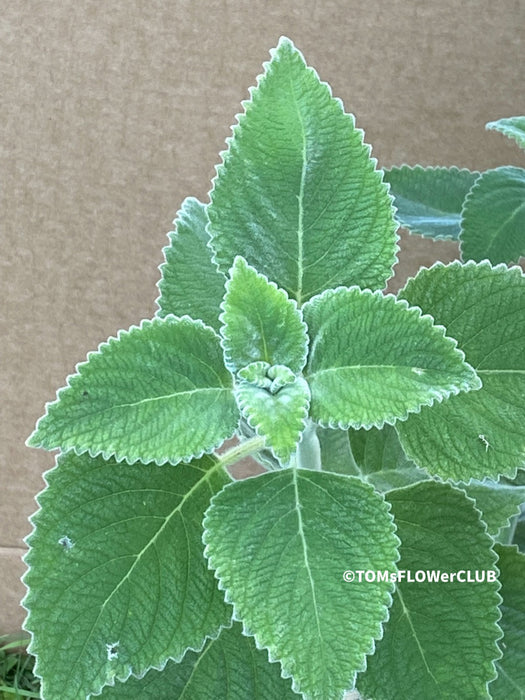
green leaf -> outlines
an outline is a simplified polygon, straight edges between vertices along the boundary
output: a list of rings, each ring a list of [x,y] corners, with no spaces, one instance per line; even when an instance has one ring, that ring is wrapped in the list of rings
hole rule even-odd
[[[402,226],[415,233],[436,239],[458,239],[460,232],[460,224],[462,207],[466,196],[481,173],[457,168],[410,166],[405,165],[385,171],[385,181],[390,183],[395,205],[397,209],[396,217]]]
[[[436,322],[446,327],[449,335],[456,338],[468,361],[476,370],[483,384],[481,391],[451,397],[445,402],[412,416],[404,423],[396,425],[404,449],[409,457],[432,474],[467,482],[472,478],[481,480],[487,477],[497,480],[500,474],[514,476],[517,467],[525,465],[525,354],[522,347],[525,334],[525,277],[519,268],[493,267],[489,263],[476,264],[471,262],[464,265],[457,262],[447,266],[438,264],[427,270],[421,270],[399,294],[411,304],[420,306],[424,313],[432,314]]]
[[[304,313],[311,341],[310,353],[305,373],[311,388],[311,417],[322,425],[342,428],[379,427],[407,417],[409,413],[417,411],[424,405],[430,405],[460,391],[479,388],[480,383],[471,367],[464,363],[462,353],[456,349],[454,340],[445,337],[443,328],[435,327],[430,317],[421,315],[419,309],[410,309],[406,303],[397,301],[394,297],[357,289],[340,288],[336,290],[329,290],[305,304]]]
[[[361,471],[355,460],[349,438],[349,430],[334,429],[317,426],[316,430],[320,445],[321,455],[321,463],[324,471],[358,476],[361,476]]]
[[[219,462],[210,456],[173,468],[148,464],[132,466],[69,452],[58,457],[57,467],[47,474],[48,487],[39,497],[40,509],[33,518],[34,530],[28,540],[31,549],[25,558],[30,570],[25,574],[25,583],[29,590],[24,603],[29,612],[25,625],[33,636],[30,649],[37,657],[37,673],[43,677],[43,697],[71,700],[98,692],[103,685],[128,677],[130,673],[142,674],[151,666],[162,666],[168,658],[181,659],[187,648],[200,649],[206,637],[216,635],[221,626],[229,623],[231,614],[203,557],[202,516],[212,496],[230,480]]]
[[[47,410],[28,442],[29,446],[64,449],[73,448],[79,453],[101,454],[106,458],[113,456],[119,461],[153,461],[158,463],[186,461],[212,450],[233,434],[237,426],[239,417],[232,389],[232,377],[224,366],[219,339],[212,329],[188,318],[168,318],[142,322],[141,327],[133,327],[100,346],[98,352],[88,354],[88,361],[78,366],[78,373],[68,378],[68,386],[58,392],[56,401],[47,406]]]
[[[495,676],[494,661],[500,654],[496,643],[501,634],[497,621],[499,617],[498,580],[473,583],[454,581],[408,582],[406,578],[398,581],[388,623],[372,657],[368,659],[366,672],[358,678],[358,687],[365,696],[380,700],[420,700],[424,698],[445,698],[467,700],[480,700],[488,698],[487,683]],[[490,571],[494,578],[496,557],[491,548],[491,541],[471,500],[448,484],[428,481],[390,492],[387,497],[391,503],[398,534],[401,539],[399,571],[411,572],[413,580],[418,572],[436,571],[449,574],[462,571],[465,579],[469,570],[474,581],[476,573]]]
[[[276,393],[245,381],[240,382],[236,390],[236,395],[239,407],[251,426],[257,434],[266,438],[266,443],[280,462],[286,464],[294,453],[308,416],[308,411],[310,394],[308,385],[304,379],[297,377],[293,381],[278,389]]]
[[[100,696],[102,700],[121,698],[125,700],[177,700],[183,698],[197,700],[208,698],[215,700],[295,700],[297,696],[291,689],[290,681],[281,677],[279,665],[268,662],[267,654],[257,649],[252,638],[243,635],[241,624],[235,623],[231,629],[223,629],[217,639],[209,640],[200,653],[188,651],[180,663],[169,661],[162,671],[151,670],[142,678],[132,677],[123,684],[118,683],[113,687],[106,687]]]
[[[226,273],[238,253],[301,304],[310,297],[329,287],[354,284],[375,289],[383,288],[395,262],[396,229],[390,195],[368,147],[364,144],[362,131],[355,128],[353,116],[345,113],[341,102],[331,96],[330,87],[320,81],[315,71],[307,67],[301,54],[288,39],[283,38],[271,53],[272,58],[244,106],[217,171],[208,212],[212,242],[220,269]]]
[[[224,311],[221,316],[224,353],[227,365],[233,373],[255,362],[265,362],[271,365],[285,365],[295,373],[300,372],[306,363],[307,345],[306,328],[296,302],[289,299],[284,291],[278,288],[246,263],[244,259],[237,256],[231,270],[223,305]]]
[[[500,529],[510,524],[508,519],[520,513],[520,505],[525,502],[525,486],[514,486],[489,480],[481,481],[472,480],[469,484],[460,484],[467,494],[476,501],[476,507],[482,512],[482,518],[487,525],[488,531],[492,536],[497,536]]]
[[[462,228],[460,236],[460,246],[462,259],[479,261],[487,259],[494,264],[502,262],[516,262],[525,252],[525,170],[509,166],[505,166],[484,172],[476,182],[465,201],[462,217]]]
[[[170,244],[163,249],[165,261],[160,267],[162,277],[158,284],[160,295],[157,301],[159,307],[158,316],[163,317],[172,314],[178,316],[188,315],[193,318],[199,319],[219,331],[220,325],[219,319],[220,307],[224,294],[226,278],[212,261],[212,251],[208,244],[209,238],[206,228],[208,221],[206,206],[194,198],[190,197],[185,199],[174,223],[176,230],[169,233]]]
[[[516,547],[496,544],[495,549],[499,557],[498,566],[500,570],[501,593],[503,600],[501,607],[502,617],[500,623],[505,638],[500,642],[503,652],[503,658],[496,662],[498,677],[490,685],[489,689],[493,700],[525,700],[525,594],[525,555],[519,552]]]
[[[521,148],[525,148],[525,116],[514,116],[516,117],[503,118],[486,124],[486,129],[498,131],[508,137],[514,140]]]
[[[284,675],[294,678],[293,689],[311,698],[339,698],[344,689],[351,687],[356,671],[364,667],[365,655],[373,651],[373,640],[381,636],[381,623],[386,619],[392,585],[385,580],[360,586],[346,584],[342,574],[349,569],[395,570],[397,540],[385,502],[372,488],[356,478],[310,470],[286,469],[236,483],[227,487],[214,498],[205,518],[205,552],[229,601],[234,604],[234,618],[243,621],[246,632],[254,635],[258,647],[268,648],[271,659],[281,660]]]
[[[416,467],[414,462],[407,457],[402,448],[395,428],[386,424],[382,429],[373,428],[369,430],[361,429],[348,431],[354,457],[362,473],[367,474],[385,470],[402,470]]]

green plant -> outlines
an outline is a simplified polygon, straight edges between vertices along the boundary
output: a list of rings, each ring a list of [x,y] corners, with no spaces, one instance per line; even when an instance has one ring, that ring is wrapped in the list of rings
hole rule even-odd
[[[525,684],[523,635],[525,558],[511,542],[513,526],[525,494],[522,468],[525,464],[525,277],[519,268],[471,262],[425,268],[395,296],[382,294],[396,259],[396,224],[391,196],[361,131],[287,38],[281,40],[234,128],[206,206],[191,198],[184,202],[165,252],[157,316],[108,340],[81,365],[40,420],[28,444],[61,451],[39,503],[27,558],[27,622],[45,698],[74,699],[102,692],[101,698],[295,698],[339,698],[355,684],[365,698],[519,698]],[[258,477],[234,481],[226,468],[250,454],[266,468]],[[441,580],[412,583],[407,578],[430,570],[437,570]],[[213,451],[235,433],[240,442],[220,454]]]
[[[39,682],[33,673],[34,659],[24,651],[29,640],[24,636],[7,635],[0,637],[0,700],[13,700],[23,698],[40,698],[39,689]]]
[[[408,166],[394,167],[386,172],[385,179],[390,183],[397,210],[397,217],[401,224],[412,232],[435,239],[448,238],[459,241],[462,259],[480,261],[488,258],[493,264],[515,262],[525,254],[525,169],[505,165],[482,173],[459,168]],[[501,132],[515,141],[521,148],[525,148],[525,116],[500,119],[486,124],[487,129]]]

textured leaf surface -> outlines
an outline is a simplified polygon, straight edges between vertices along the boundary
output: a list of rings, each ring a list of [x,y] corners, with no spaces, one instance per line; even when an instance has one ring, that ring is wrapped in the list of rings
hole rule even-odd
[[[101,345],[98,351],[89,355],[87,362],[78,366],[78,373],[69,378],[67,387],[59,391],[57,401],[48,405],[46,412],[27,444],[36,447],[69,449],[112,457],[132,463],[138,460],[176,463],[210,451],[232,435],[238,423],[238,412],[233,393],[231,375],[224,366],[219,339],[213,330],[188,318],[169,317],[144,322]]]
[[[353,116],[344,113],[341,101],[332,98],[329,87],[320,81],[315,71],[305,65],[303,57],[288,39],[281,39],[271,58],[238,119],[214,182],[209,209],[210,231],[219,266],[226,273],[238,253],[300,303],[329,287],[354,284],[375,289],[384,287],[395,261],[396,229],[390,197],[361,131],[355,128]]]
[[[460,224],[462,207],[466,196],[481,173],[457,168],[409,166],[405,165],[400,167],[395,167],[385,172],[385,180],[390,183],[395,205],[397,209],[396,217],[403,226],[412,232],[436,239],[450,238],[457,239],[460,233]]]
[[[414,462],[407,457],[402,448],[395,428],[386,424],[382,429],[372,428],[368,430],[363,429],[357,430],[350,429],[348,433],[354,457],[362,473],[368,474],[384,470],[401,470],[415,467]]]
[[[508,484],[486,480],[482,482],[473,480],[467,485],[459,485],[466,491],[467,495],[476,500],[476,507],[482,512],[482,518],[487,525],[488,531],[491,535],[496,536],[501,528],[506,527],[509,523],[510,518],[520,513],[520,504],[525,503],[525,486],[513,486]]]
[[[499,655],[496,640],[502,635],[498,625],[499,584],[496,579],[493,583],[441,582],[398,582],[388,623],[374,655],[368,659],[366,672],[358,678],[358,687],[365,696],[380,700],[419,700],[426,698],[477,700],[488,698],[487,684],[495,675],[493,662]],[[399,569],[413,572],[438,570],[446,572],[495,570],[496,557],[491,547],[491,541],[472,502],[448,484],[428,481],[390,492],[387,497],[391,505],[401,543]]]
[[[223,342],[226,364],[234,372],[254,362],[265,362],[271,365],[285,365],[295,372],[301,372],[306,360],[307,346],[306,327],[295,302],[289,299],[284,291],[278,288],[246,263],[243,258],[237,257],[231,270],[223,307],[225,311],[221,314]]]
[[[525,116],[517,116],[515,117],[504,118],[486,124],[486,129],[498,131],[515,141],[521,148],[525,148]]]
[[[291,689],[291,682],[282,678],[279,664],[269,664],[266,652],[257,650],[253,638],[243,636],[241,624],[235,623],[231,629],[223,629],[217,639],[208,641],[200,653],[189,651],[180,663],[169,662],[162,671],[151,670],[141,679],[132,677],[124,684],[118,683],[113,687],[106,687],[100,697],[104,700],[119,698],[126,700],[202,700],[208,698],[216,700],[294,700],[298,697]]]
[[[266,444],[270,447],[277,458],[284,464],[288,462],[295,450],[308,416],[309,399],[310,395],[308,384],[300,376],[293,381],[285,385],[275,393],[247,382],[243,380],[236,389],[237,400],[243,414],[257,434],[266,438]]]
[[[505,638],[500,642],[503,652],[503,658],[496,662],[498,677],[489,687],[493,700],[525,700],[525,694],[525,578],[525,555],[519,552],[516,547],[504,546],[496,544],[495,549],[499,557],[498,566],[500,570],[501,593],[503,600],[501,607],[502,617],[500,623]]]
[[[436,322],[445,326],[449,335],[456,338],[468,361],[476,370],[483,384],[481,391],[451,397],[445,402],[412,416],[404,423],[396,425],[404,449],[415,462],[433,474],[467,482],[471,479],[498,478],[499,474],[513,475],[517,467],[525,465],[525,355],[523,347],[525,332],[525,277],[519,268],[508,269],[503,265],[493,268],[487,263],[477,265],[471,262],[466,265],[456,263],[446,266],[439,264],[428,270],[423,270],[400,291],[401,296],[434,316]]]
[[[454,341],[444,336],[444,330],[434,326],[431,318],[389,296],[356,289],[339,288],[327,291],[306,304],[304,308],[311,344],[307,367],[305,371],[311,390],[311,417],[322,425],[341,428],[380,427],[397,419],[405,419],[410,412],[418,411],[422,405],[430,405],[460,391],[479,387],[479,381],[471,368],[464,363],[462,353],[457,350]]]
[[[284,675],[294,677],[294,690],[304,692],[308,698],[338,698],[352,683],[356,671],[364,667],[365,654],[372,652],[374,640],[381,636],[381,624],[386,618],[392,584],[385,582],[350,585],[343,580],[343,571],[350,569],[395,569],[397,539],[384,500],[367,485],[357,478],[308,470],[286,469],[236,483],[226,488],[214,498],[205,518],[206,555],[235,610],[234,617],[243,621],[246,630],[255,636],[257,644],[269,649],[270,658],[281,660]]]
[[[508,166],[484,172],[477,181],[466,199],[462,215],[462,229],[460,237],[460,244],[462,259],[480,261],[488,258],[493,264],[515,262],[525,254],[525,169]]]
[[[160,467],[154,464],[128,465],[69,452],[59,457],[57,467],[47,475],[49,486],[39,497],[40,509],[33,519],[35,529],[29,540],[30,550],[25,560],[30,568],[24,579],[29,591],[24,603],[30,612],[25,627],[34,634],[30,649],[38,658],[38,672],[43,678],[44,697],[71,700],[98,692],[101,687],[115,678],[127,678],[130,672],[143,673],[151,666],[161,666],[168,657],[180,659],[188,647],[200,649],[207,635],[216,635],[220,627],[229,623],[231,613],[203,557],[202,518],[212,496],[230,480],[222,468],[211,456],[175,467]]]
[[[170,314],[178,316],[188,315],[195,319],[200,319],[217,330],[221,327],[219,322],[220,306],[224,295],[226,278],[212,261],[212,249],[208,246],[209,236],[206,230],[208,222],[206,206],[194,198],[190,197],[185,199],[174,223],[176,230],[169,233],[170,244],[163,249],[165,261],[160,268],[162,276],[158,284],[160,295],[157,301],[159,307],[158,316],[164,317]]]

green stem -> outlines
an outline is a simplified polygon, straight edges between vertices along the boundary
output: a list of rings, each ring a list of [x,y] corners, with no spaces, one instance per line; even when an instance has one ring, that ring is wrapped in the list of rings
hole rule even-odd
[[[234,446],[219,457],[219,461],[223,467],[227,467],[248,456],[250,456],[262,449],[265,445],[265,437],[255,436]]]
[[[307,424],[297,448],[295,460],[297,468],[322,471],[321,460],[321,454],[320,445],[316,430],[316,425],[313,421],[308,420]]]

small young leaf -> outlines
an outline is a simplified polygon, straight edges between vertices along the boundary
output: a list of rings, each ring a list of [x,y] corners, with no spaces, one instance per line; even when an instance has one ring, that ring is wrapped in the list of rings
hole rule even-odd
[[[158,284],[160,295],[157,301],[159,307],[158,316],[163,317],[172,314],[176,316],[186,315],[198,319],[218,330],[220,326],[219,318],[220,308],[224,293],[226,279],[212,260],[212,251],[208,245],[209,235],[206,230],[208,222],[206,206],[194,198],[190,197],[185,199],[174,223],[176,230],[169,233],[170,244],[163,249],[165,261],[160,267],[162,277]]]
[[[525,149],[525,116],[514,116],[516,117],[503,118],[486,124],[486,129],[498,131],[508,137],[514,140],[520,147]]]
[[[396,217],[403,226],[412,232],[436,239],[457,239],[460,233],[460,224],[462,207],[466,196],[481,173],[457,168],[410,166],[405,165],[385,171],[385,181],[390,183],[395,205],[397,209]]]
[[[255,362],[265,362],[271,365],[285,365],[295,373],[301,372],[306,360],[307,346],[306,327],[295,301],[289,299],[284,291],[278,288],[246,263],[243,258],[237,256],[231,270],[223,305],[224,311],[221,316],[224,353],[227,365],[233,373]]]
[[[481,511],[483,520],[487,525],[488,532],[493,536],[497,536],[500,529],[510,524],[508,519],[520,513],[520,505],[525,502],[525,486],[517,486],[488,480],[478,481],[473,480],[468,484],[458,486],[463,488],[469,497],[473,498],[476,502],[476,507]]]
[[[463,361],[463,354],[455,348],[456,342],[444,335],[444,329],[434,326],[431,318],[389,296],[351,287],[327,291],[309,301],[303,308],[312,344],[305,373],[311,388],[311,417],[322,425],[341,428],[380,427],[397,419],[405,420],[409,413],[419,411],[422,405],[430,405],[460,391],[479,388],[480,383],[471,367]]]
[[[100,454],[133,463],[138,460],[158,463],[186,461],[212,450],[233,434],[240,418],[233,393],[231,375],[224,366],[219,338],[212,329],[188,318],[168,317],[144,322],[101,345],[98,351],[89,355],[87,362],[78,366],[78,373],[69,378],[68,386],[59,391],[57,400],[47,406],[47,410],[27,444],[35,447],[73,449],[80,453]]]
[[[329,287],[354,284],[375,289],[383,288],[395,261],[396,229],[390,195],[368,147],[363,142],[363,133],[355,128],[353,116],[344,113],[341,101],[332,98],[329,87],[320,81],[314,70],[307,67],[301,54],[287,38],[279,43],[245,106],[217,172],[209,204],[210,232],[219,267],[226,273],[238,253],[301,304],[310,297]]]
[[[487,259],[494,264],[502,262],[516,262],[525,252],[525,170],[509,166],[505,166],[484,172],[476,182],[466,199],[462,214],[460,245],[462,259],[479,261]]]
[[[499,617],[498,580],[472,583],[458,581],[440,582],[409,582],[405,579],[398,581],[393,604],[383,637],[377,644],[375,654],[368,659],[366,672],[358,678],[358,686],[365,697],[372,697],[376,700],[420,700],[424,698],[455,698],[463,700],[488,700],[487,683],[495,676],[494,661],[500,654],[496,643],[501,634],[497,621]],[[465,579],[471,571],[471,577],[489,571],[494,577],[496,557],[491,548],[491,541],[471,500],[448,484],[427,481],[387,493],[401,540],[399,570],[412,573],[434,571],[448,574],[462,571]]]
[[[525,700],[525,594],[525,555],[519,552],[516,547],[496,544],[495,549],[499,557],[498,566],[500,570],[501,593],[503,600],[501,607],[502,617],[500,623],[504,636],[500,644],[503,651],[503,658],[496,662],[498,677],[490,684],[489,691],[493,700]]]
[[[71,700],[98,692],[103,685],[128,677],[130,673],[143,674],[151,666],[161,667],[168,658],[181,659],[187,648],[200,649],[206,637],[216,635],[220,627],[229,623],[231,614],[203,557],[202,517],[211,497],[230,480],[223,468],[210,456],[172,468],[152,464],[128,465],[68,452],[58,458],[57,467],[47,475],[49,486],[39,497],[40,509],[33,518],[35,529],[28,541],[31,549],[25,558],[30,570],[25,574],[25,583],[29,590],[24,603],[29,612],[25,625],[32,634],[31,650],[37,657],[37,673],[43,677],[43,697]]]
[[[251,427],[255,429],[257,434],[267,438],[267,444],[277,458],[284,464],[288,463],[295,450],[308,416],[308,411],[310,394],[308,385],[304,379],[297,377],[294,381],[285,385],[275,393],[245,381],[241,381],[236,390],[238,404]]]
[[[216,495],[205,517],[205,552],[229,601],[234,604],[234,618],[243,621],[246,632],[254,635],[257,645],[269,649],[270,658],[282,661],[283,675],[294,677],[293,689],[312,698],[340,698],[343,690],[352,686],[356,671],[364,667],[365,655],[373,651],[373,640],[381,636],[381,624],[386,619],[392,585],[386,581],[358,584],[347,584],[342,576],[346,570],[395,570],[397,540],[384,499],[359,479],[323,472],[291,468],[235,483]]]
[[[188,651],[180,663],[169,661],[162,671],[152,669],[142,678],[131,677],[127,682],[104,688],[100,696],[101,700],[111,700],[119,698],[127,700],[203,700],[208,698],[216,700],[297,700],[297,695],[292,691],[290,679],[282,679],[279,664],[268,662],[267,654],[257,649],[252,637],[243,636],[241,624],[235,623],[231,629],[223,629],[217,639],[208,640],[201,652]]]
[[[407,421],[396,425],[404,451],[420,466],[442,478],[468,482],[472,478],[481,480],[487,477],[497,479],[502,474],[513,476],[517,467],[525,465],[525,354],[522,347],[525,334],[525,276],[519,268],[493,267],[489,263],[476,264],[472,262],[465,265],[456,262],[446,266],[438,264],[427,270],[421,270],[416,278],[409,281],[399,295],[433,316],[436,322],[445,326],[449,335],[456,338],[468,361],[475,369],[483,383],[481,390],[452,397],[431,409],[423,408],[420,414],[410,416]]]

